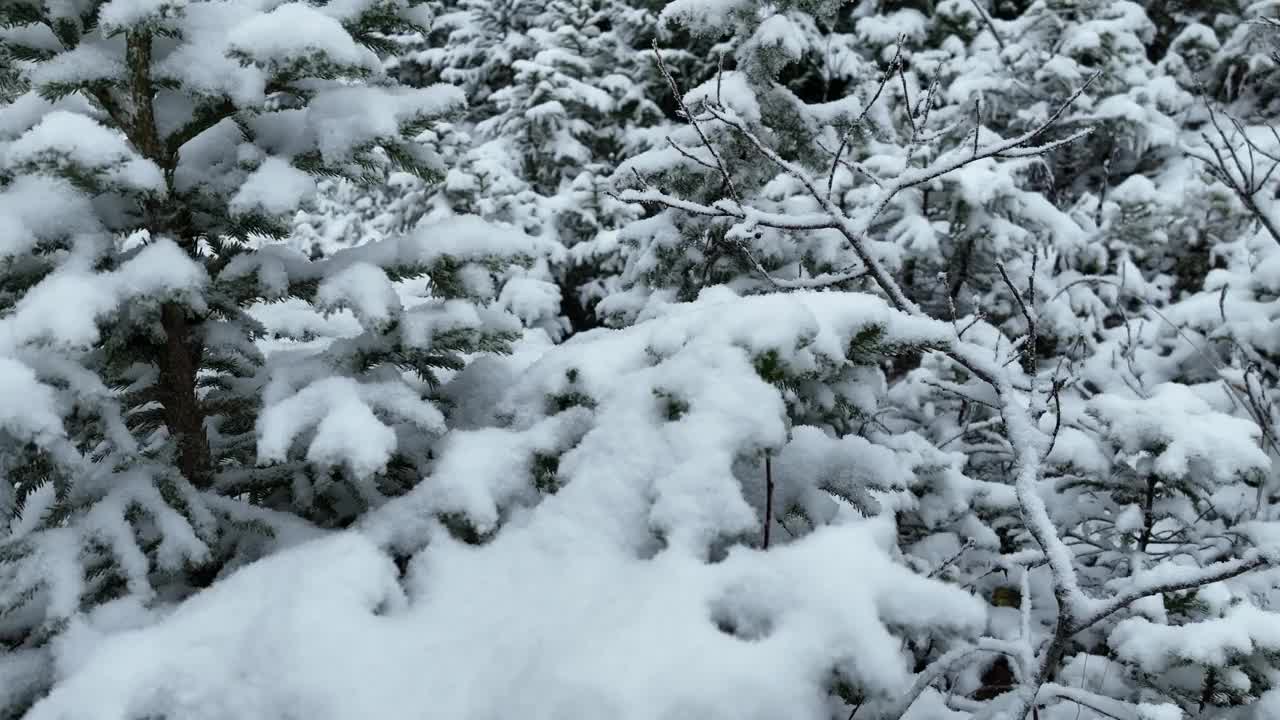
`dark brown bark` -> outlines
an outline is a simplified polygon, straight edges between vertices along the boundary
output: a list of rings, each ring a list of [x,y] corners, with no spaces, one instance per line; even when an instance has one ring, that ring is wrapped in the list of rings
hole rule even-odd
[[[150,74],[152,54],[152,37],[146,30],[128,31],[126,41],[130,83],[130,127],[125,129],[131,141],[143,155],[165,167],[169,164],[156,128],[153,103],[154,99],[154,88]]]
[[[970,265],[974,248],[974,239],[971,237],[964,240],[951,260],[956,270],[950,274],[948,292],[951,301],[955,303],[959,297],[963,285],[967,282],[970,271]]]
[[[161,324],[165,334],[164,342],[155,346],[155,361],[160,371],[159,382],[166,426],[178,446],[177,464],[184,476],[197,487],[207,487],[212,475],[211,452],[204,424],[205,416],[197,393],[196,378],[203,355],[203,348],[197,330],[183,305],[171,301],[161,305]],[[154,109],[155,88],[150,75],[152,52],[152,36],[148,31],[127,32],[126,43],[129,72],[129,124],[124,129],[134,147],[164,171],[170,198],[173,192],[172,179],[177,159],[177,148],[170,149],[157,131]],[[184,213],[167,197],[144,202],[145,224],[153,238],[170,237],[194,256],[196,239]]]
[[[193,339],[192,328],[183,306],[173,303],[165,303],[161,309],[161,319],[166,338],[157,359],[159,366],[166,425],[178,446],[178,462],[180,470],[197,488],[207,485],[211,471],[211,453],[204,425],[204,415],[196,390],[196,376],[202,355],[202,347]]]

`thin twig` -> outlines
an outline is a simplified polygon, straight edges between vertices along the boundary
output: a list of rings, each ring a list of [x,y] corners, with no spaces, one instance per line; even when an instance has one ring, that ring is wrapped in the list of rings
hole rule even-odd
[[[997,30],[993,21],[977,0],[969,0],[977,11],[980,17],[987,26],[996,41],[1001,53],[1005,52],[1006,46],[1001,34]]]
[[[901,66],[901,58],[903,43],[906,37],[901,34],[898,38],[895,54],[884,72],[876,89],[869,101],[863,107],[858,117],[854,121],[854,125],[860,125],[881,95],[885,87],[893,76],[894,71]],[[833,160],[828,179],[827,190],[829,196],[832,191],[837,168],[842,162],[842,157],[848,143],[849,133],[844,133],[837,151],[833,155]]]
[[[764,526],[763,530],[762,547],[766,551],[770,545],[770,532],[773,514],[774,490],[774,481],[772,472],[771,457],[771,453],[766,450],[765,459],[765,471],[766,489]]]
[[[1003,280],[1013,295],[1028,325],[1027,342],[1023,351],[1024,367],[1029,376],[1035,374],[1036,364],[1037,322],[1030,309],[1023,299],[1020,291],[1015,287],[1002,262],[996,262],[997,268]]]
[[[725,183],[726,188],[733,199],[741,205],[741,198],[726,166],[718,152],[708,138],[697,119],[689,110],[685,102],[677,82],[667,67],[663,59],[656,40],[654,40],[652,48],[660,71],[668,83],[681,112],[696,131],[702,143],[712,155]]]

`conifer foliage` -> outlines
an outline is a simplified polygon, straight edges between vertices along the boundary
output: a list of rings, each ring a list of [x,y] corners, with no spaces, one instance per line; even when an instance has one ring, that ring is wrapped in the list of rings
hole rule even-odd
[[[0,12],[0,548],[0,716],[51,720],[163,718],[801,718],[807,720],[1258,720],[1280,716],[1280,230],[1280,139],[1275,90],[1280,32],[1274,3],[1068,0],[671,0],[308,0],[11,0]]]
[[[280,244],[297,203],[313,193],[317,175],[368,180],[389,168],[428,179],[440,176],[440,161],[411,138],[436,119],[463,108],[463,95],[450,86],[409,89],[388,81],[378,55],[387,33],[416,27],[412,8],[398,2],[307,4],[114,1],[4,4],[5,50],[17,63],[22,92],[2,110],[0,215],[4,238],[0,254],[0,360],[5,410],[0,439],[0,507],[10,520],[0,548],[0,633],[18,661],[56,637],[78,613],[112,601],[142,605],[177,600],[269,550],[326,528],[344,527],[366,508],[416,485],[427,442],[445,431],[446,420],[433,396],[438,370],[460,367],[464,353],[501,350],[520,327],[515,317],[488,308],[509,265],[533,259],[536,244],[528,237],[463,218],[314,261]],[[349,321],[339,332],[315,339],[282,337],[261,322],[286,307],[303,314],[335,313]],[[10,711],[46,688],[48,672],[27,683],[5,678],[4,704]],[[416,297],[403,281],[429,278],[430,298]]]

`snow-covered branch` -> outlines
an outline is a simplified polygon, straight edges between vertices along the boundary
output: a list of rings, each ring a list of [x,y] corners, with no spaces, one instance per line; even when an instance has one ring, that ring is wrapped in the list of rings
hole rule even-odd
[[[1071,628],[1074,633],[1087,628],[1143,598],[1158,594],[1173,593],[1200,588],[1270,566],[1273,561],[1266,555],[1257,551],[1252,551],[1239,558],[1218,562],[1202,567],[1163,566],[1155,570],[1140,574],[1129,580],[1129,585],[1110,597],[1089,602],[1072,621]]]

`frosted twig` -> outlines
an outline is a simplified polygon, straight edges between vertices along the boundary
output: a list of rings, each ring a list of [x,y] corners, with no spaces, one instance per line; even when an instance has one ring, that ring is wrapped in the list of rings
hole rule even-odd
[[[698,165],[714,171],[720,170],[714,165],[693,155],[691,152],[675,142],[672,138],[668,137],[667,140],[668,144],[681,155]]]
[[[894,71],[901,67],[901,55],[905,36],[899,35],[894,56],[891,60],[870,100],[865,104],[854,124],[861,124],[870,110],[874,105],[893,76]],[[827,187],[828,196],[832,191],[837,167],[842,161],[842,156],[847,146],[849,135],[845,133],[837,150],[833,155],[833,162],[830,170]],[[879,186],[879,181],[872,178]]]
[[[1228,187],[1237,197],[1249,212],[1276,242],[1280,244],[1280,227],[1272,217],[1257,204],[1256,198],[1280,166],[1280,158],[1260,148],[1236,118],[1227,116],[1235,132],[1230,136],[1219,121],[1219,114],[1202,91],[1202,95],[1211,125],[1217,136],[1216,142],[1205,133],[1200,135],[1211,153],[1212,158],[1197,149],[1183,148],[1184,154],[1203,163],[1210,175]],[[1272,161],[1271,166],[1258,178],[1258,154]],[[1234,137],[1240,137],[1248,158],[1247,164],[1240,154]],[[1269,128],[1279,143],[1280,135],[1275,128]]]
[[[1006,47],[1005,43],[1001,35],[996,29],[993,21],[977,0],[970,0],[975,9],[992,34],[1002,54]]]
[[[681,112],[694,128],[703,144],[712,155],[725,183],[726,188],[733,199],[741,205],[741,199],[727,167],[717,151],[703,130],[696,117],[688,110],[678,84],[664,62],[656,40],[653,43],[653,51],[660,71],[670,86],[675,100]]]

